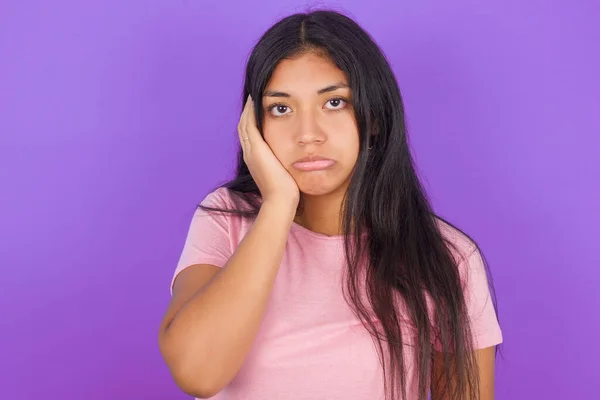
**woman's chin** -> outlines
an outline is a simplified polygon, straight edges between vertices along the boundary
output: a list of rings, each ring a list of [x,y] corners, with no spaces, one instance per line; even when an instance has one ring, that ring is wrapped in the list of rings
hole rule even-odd
[[[328,182],[326,181],[316,182],[302,182],[298,184],[299,189],[302,194],[310,196],[323,196],[328,195],[332,193],[337,192],[341,185],[330,181]]]

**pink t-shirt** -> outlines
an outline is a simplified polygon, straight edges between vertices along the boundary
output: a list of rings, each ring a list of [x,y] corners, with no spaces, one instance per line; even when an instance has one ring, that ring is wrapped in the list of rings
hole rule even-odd
[[[342,294],[342,272],[344,267],[343,236],[332,237],[316,233],[294,223],[290,230],[284,255],[258,335],[240,371],[231,383],[212,399],[219,400],[257,400],[274,399],[297,400],[383,400],[383,373],[374,343],[369,333],[351,311]],[[193,217],[183,251],[173,277],[172,285],[178,273],[193,264],[210,264],[223,267],[252,225],[252,221],[228,214],[211,214],[198,209]],[[466,296],[476,347],[483,348],[502,343],[502,335],[491,300],[481,256],[470,241],[458,232],[443,223],[442,231],[457,244],[466,259],[459,266],[466,283]],[[407,369],[407,393],[410,399],[416,398],[418,383],[410,346],[405,346],[405,365]],[[204,199],[203,204],[230,208],[233,204],[227,189],[219,188]],[[403,332],[410,331],[409,327],[404,327]]]

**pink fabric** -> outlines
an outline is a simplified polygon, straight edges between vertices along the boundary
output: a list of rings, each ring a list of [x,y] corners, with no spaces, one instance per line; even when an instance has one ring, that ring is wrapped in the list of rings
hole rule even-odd
[[[294,223],[290,231],[285,252],[261,327],[253,346],[236,378],[222,391],[212,399],[219,400],[255,400],[274,399],[297,400],[372,400],[383,399],[383,373],[375,346],[370,335],[351,311],[342,294],[343,242],[342,237],[330,237],[316,233]],[[229,215],[211,215],[198,209],[192,220],[187,239],[171,284],[183,269],[195,264],[210,264],[223,267],[253,222]],[[442,230],[458,247],[465,258],[461,268],[476,347],[483,348],[502,343],[502,336],[490,296],[480,254],[464,236],[444,224]],[[408,399],[415,398],[418,384],[412,358],[414,353],[410,346],[405,346],[405,364],[408,368],[407,385]],[[204,205],[231,206],[231,199],[226,189],[217,189],[204,200]],[[402,332],[410,332],[410,326],[405,326]]]

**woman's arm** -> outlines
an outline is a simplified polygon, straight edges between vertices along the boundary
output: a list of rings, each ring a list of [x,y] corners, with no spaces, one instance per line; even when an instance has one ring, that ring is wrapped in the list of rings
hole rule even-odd
[[[176,281],[172,300],[160,328],[159,343],[162,354],[178,386],[190,395],[201,398],[207,398],[216,394],[233,379],[241,367],[255,339],[282,259],[288,234],[295,212],[295,206],[265,202],[260,210],[257,218],[225,266],[215,275],[218,267],[208,265],[188,267]]]

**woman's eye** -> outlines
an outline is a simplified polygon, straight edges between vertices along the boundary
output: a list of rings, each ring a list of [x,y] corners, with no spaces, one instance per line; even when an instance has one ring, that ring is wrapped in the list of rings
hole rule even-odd
[[[290,113],[291,111],[289,107],[285,105],[281,104],[275,104],[268,107],[268,111],[275,117],[280,117]],[[330,110],[334,111],[338,111],[344,109],[348,103],[344,99],[340,98],[335,98],[328,101],[327,102],[325,107]]]
[[[344,100],[340,98],[335,98],[337,99],[333,99],[329,100],[326,104],[330,106],[326,107],[333,110],[335,110],[343,109],[344,108],[346,104],[345,100]]]
[[[275,105],[271,107],[270,108],[270,112],[275,116],[280,116],[284,115],[289,111],[289,107],[284,105]]]

